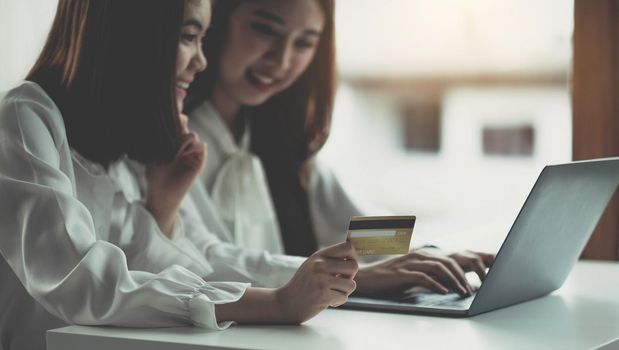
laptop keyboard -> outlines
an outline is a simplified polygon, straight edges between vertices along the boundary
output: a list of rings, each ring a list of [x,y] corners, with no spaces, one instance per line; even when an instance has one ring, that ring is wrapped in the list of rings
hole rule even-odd
[[[398,302],[428,307],[435,307],[455,309],[468,309],[472,303],[481,284],[478,276],[473,272],[467,272],[466,277],[474,292],[469,297],[463,297],[454,292],[443,294],[434,293],[422,288],[414,287],[405,292],[405,295],[398,300]]]
[[[471,305],[481,284],[477,275],[473,272],[467,272],[466,277],[474,291],[471,296],[463,297],[454,292],[444,294],[434,293],[425,288],[419,286],[415,286],[401,293],[393,295],[385,296],[381,298],[351,297],[349,299],[348,305],[354,307],[363,306],[392,305],[408,305],[416,307],[452,310],[468,310]]]
[[[473,293],[471,296],[463,297],[456,293],[441,294],[433,293],[419,293],[399,300],[399,302],[423,306],[438,306],[448,308],[467,309],[471,305],[476,293]]]

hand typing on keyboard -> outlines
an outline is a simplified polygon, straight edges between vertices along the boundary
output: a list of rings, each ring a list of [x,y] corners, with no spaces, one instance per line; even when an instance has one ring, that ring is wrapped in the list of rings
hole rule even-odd
[[[465,276],[465,270],[471,271],[477,275],[477,281],[484,280],[487,268],[494,262],[494,255],[490,254],[469,252],[462,252],[449,255],[435,248],[414,250],[405,255],[371,265],[361,266],[355,280],[357,284],[357,295],[374,296],[372,297],[396,294],[415,286],[426,288],[436,293],[446,294],[451,291],[463,296],[468,296],[474,291],[474,287],[467,280]]]

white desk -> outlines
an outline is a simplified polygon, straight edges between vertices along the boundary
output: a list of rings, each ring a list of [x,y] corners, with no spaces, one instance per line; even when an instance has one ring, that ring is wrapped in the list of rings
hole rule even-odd
[[[106,349],[277,349],[293,350],[316,349],[322,350],[335,349],[501,349],[591,349],[619,337],[619,263],[579,262],[563,287],[549,296],[473,317],[462,319],[344,310],[327,310],[301,326],[234,326],[226,331],[208,332],[197,328],[133,329],[71,326],[49,331],[47,335],[48,350],[83,349],[95,350]]]

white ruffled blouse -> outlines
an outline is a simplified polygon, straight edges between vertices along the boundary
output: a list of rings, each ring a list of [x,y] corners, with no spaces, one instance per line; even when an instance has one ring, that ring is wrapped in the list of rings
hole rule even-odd
[[[228,261],[210,262],[208,258],[228,249],[199,224],[193,224],[190,216],[177,222],[173,239],[166,239],[140,200],[139,188],[127,161],[116,162],[107,172],[100,166],[84,159],[70,149],[60,111],[46,93],[35,83],[25,82],[9,92],[0,103],[0,288],[0,349],[44,349],[45,330],[69,324],[126,326],[131,327],[165,327],[192,324],[210,329],[223,329],[230,323],[216,323],[214,305],[238,300],[249,285],[245,283],[213,282],[231,276],[225,271],[239,269],[234,266],[222,268]]]

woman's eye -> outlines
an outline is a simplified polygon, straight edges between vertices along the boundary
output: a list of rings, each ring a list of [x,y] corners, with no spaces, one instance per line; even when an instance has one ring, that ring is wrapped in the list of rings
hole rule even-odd
[[[300,49],[310,49],[314,48],[316,44],[313,42],[305,40],[299,40],[301,41],[297,41],[295,46]]]
[[[189,42],[194,42],[198,36],[199,35],[188,33],[185,33],[181,34],[181,39],[186,42],[191,43]]]
[[[278,33],[272,28],[269,26],[265,24],[259,23],[252,23],[251,26],[254,30],[262,34],[269,36],[277,36]]]

